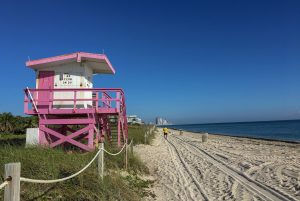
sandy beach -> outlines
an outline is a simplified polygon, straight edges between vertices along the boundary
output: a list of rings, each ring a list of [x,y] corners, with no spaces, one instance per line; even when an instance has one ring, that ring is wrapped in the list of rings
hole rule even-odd
[[[135,147],[135,151],[146,164],[150,168],[150,172],[155,179],[153,187],[151,190],[156,196],[155,198],[149,197],[144,200],[156,200],[160,201],[171,200],[258,200],[300,200],[300,144],[252,139],[214,135],[209,135],[208,142],[202,142],[202,135],[197,133],[184,132],[181,136],[178,131],[172,130],[167,141],[163,139],[161,128],[157,132],[152,145],[139,145]]]

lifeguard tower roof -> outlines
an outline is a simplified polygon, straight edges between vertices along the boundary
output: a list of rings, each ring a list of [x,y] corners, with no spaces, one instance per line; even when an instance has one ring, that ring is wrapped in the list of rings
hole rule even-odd
[[[63,55],[35,60],[27,61],[26,64],[27,67],[37,70],[41,70],[48,67],[54,66],[58,66],[62,64],[71,63],[75,62],[79,63],[83,62],[88,64],[91,68],[93,70],[93,74],[101,73],[102,74],[115,74],[115,70],[111,64],[109,60],[105,54],[98,54],[82,52],[78,52],[74,53],[68,54]]]

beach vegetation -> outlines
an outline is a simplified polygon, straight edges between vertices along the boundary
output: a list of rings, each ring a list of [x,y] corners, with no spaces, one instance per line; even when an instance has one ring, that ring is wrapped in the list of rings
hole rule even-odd
[[[142,175],[148,174],[149,170],[135,154],[129,152],[128,157],[128,168],[126,172],[124,169],[124,158],[125,154],[124,152],[119,155],[113,156],[105,154],[105,175],[103,179],[99,178],[96,161],[88,169],[78,176],[64,182],[52,184],[38,184],[21,182],[21,200],[134,200],[141,200],[142,197],[149,194],[148,189],[151,185],[151,181],[142,179]],[[21,173],[22,177],[47,180],[61,178],[74,174],[87,164],[95,155],[97,150],[93,152],[66,151],[60,148],[51,149],[47,148],[35,147],[25,148],[25,135],[2,134],[0,140],[1,144],[0,153],[1,157],[0,164],[0,184],[4,175],[4,164],[8,163],[17,162],[21,162]],[[112,152],[117,152],[116,148],[105,145],[106,149]],[[137,134],[142,127],[136,127],[134,130]],[[0,191],[0,197],[3,198],[3,191]],[[131,135],[132,129],[131,127],[128,134]]]
[[[152,126],[150,125],[130,125],[128,129],[128,133],[129,143],[133,138],[133,142],[136,146],[136,144],[151,144],[151,143],[154,138],[155,133],[156,129],[154,129],[151,133],[150,130]],[[145,134],[147,134],[147,135],[146,138],[145,139]],[[147,133],[149,131],[148,135]]]
[[[26,128],[30,128],[37,127],[38,125],[38,118],[35,116],[15,116],[13,115],[9,112],[3,112],[5,113],[0,113],[0,136],[4,134],[25,134],[26,132]]]

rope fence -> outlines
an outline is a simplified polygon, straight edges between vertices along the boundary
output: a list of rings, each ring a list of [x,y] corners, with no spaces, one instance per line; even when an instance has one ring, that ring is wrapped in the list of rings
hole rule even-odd
[[[0,189],[4,188],[7,184],[8,186],[8,181],[5,181],[0,185]]]
[[[74,177],[75,177],[87,169],[94,161],[98,156],[102,150],[103,149],[99,149],[99,150],[93,158],[86,166],[76,173],[67,177],[59,179],[49,180],[44,180],[32,179],[21,177],[20,180],[21,181],[33,183],[41,183],[45,184],[54,183],[65,181]]]
[[[121,154],[125,149],[125,167],[127,171],[128,163],[128,147],[130,147],[130,152],[133,153],[133,140],[128,144],[126,139],[122,149],[116,153],[112,153],[104,148],[104,143],[100,143],[99,149],[95,155],[87,165],[77,172],[69,176],[63,178],[57,179],[46,180],[38,179],[25,178],[20,176],[21,172],[21,163],[13,163],[5,164],[5,175],[7,179],[0,185],[0,190],[5,189],[4,197],[4,201],[20,201],[20,182],[38,183],[47,184],[61,182],[68,180],[77,176],[83,172],[98,158],[98,174],[103,180],[104,170],[104,152],[110,155],[115,156]],[[148,136],[155,130],[155,125],[145,132],[145,143],[146,143]]]
[[[115,156],[120,154],[124,149],[126,145],[126,142],[119,152],[115,153],[112,153],[104,149],[102,149],[103,151],[110,155]],[[127,146],[128,146],[128,145],[127,144]]]
[[[133,138],[130,143],[128,144],[129,148],[132,144],[133,142]]]
[[[20,199],[20,181],[24,182],[35,183],[40,183],[47,184],[61,182],[68,180],[77,176],[83,172],[98,158],[98,173],[101,178],[103,178],[104,168],[104,152],[110,155],[115,156],[121,154],[124,150],[126,151],[125,160],[125,166],[127,170],[128,153],[127,155],[128,148],[126,147],[131,146],[132,146],[133,140],[131,140],[130,144],[127,144],[127,139],[120,151],[116,153],[112,153],[104,149],[104,143],[101,143],[99,150],[87,165],[77,172],[67,177],[62,178],[58,179],[46,180],[37,179],[33,179],[22,177],[20,177],[21,168],[21,164],[19,163],[13,163],[5,164],[5,174],[7,178],[0,186],[0,190],[1,189],[5,188],[4,201],[19,201]]]

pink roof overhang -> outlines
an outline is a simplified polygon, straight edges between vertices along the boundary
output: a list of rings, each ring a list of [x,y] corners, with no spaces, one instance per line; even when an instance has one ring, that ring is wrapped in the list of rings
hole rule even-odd
[[[77,53],[68,54],[52,57],[35,60],[27,61],[26,64],[27,67],[37,70],[40,70],[46,67],[56,66],[68,63],[76,62],[80,63],[81,62],[87,62],[89,66],[93,69],[93,73],[114,74],[115,74],[115,70],[111,64],[109,60],[105,54],[98,54],[81,52],[77,52]]]

